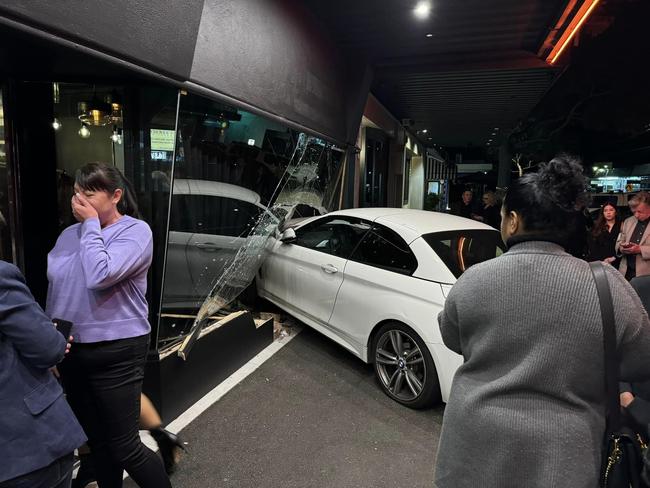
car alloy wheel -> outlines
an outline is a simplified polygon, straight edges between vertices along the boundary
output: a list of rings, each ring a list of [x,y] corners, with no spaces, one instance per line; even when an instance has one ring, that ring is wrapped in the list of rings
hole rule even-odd
[[[374,364],[376,374],[382,388],[390,397],[403,404],[415,408],[419,408],[430,405],[434,400],[439,399],[439,390],[437,373],[429,352],[419,337],[411,330],[399,323],[393,323],[383,327],[377,334],[377,339],[374,343]]]

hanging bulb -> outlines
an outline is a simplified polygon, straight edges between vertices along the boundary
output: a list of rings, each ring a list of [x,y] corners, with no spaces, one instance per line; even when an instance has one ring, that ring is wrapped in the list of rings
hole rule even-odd
[[[113,126],[113,131],[110,137],[113,143],[120,144],[122,143],[122,137],[120,133],[120,130],[116,127],[118,126]]]
[[[52,126],[54,130],[58,130],[62,127],[62,123],[60,122],[58,118],[55,117],[52,123]]]
[[[91,134],[90,130],[88,128],[85,124],[82,124],[82,125],[78,132],[79,136],[80,136],[85,139],[89,138]]]

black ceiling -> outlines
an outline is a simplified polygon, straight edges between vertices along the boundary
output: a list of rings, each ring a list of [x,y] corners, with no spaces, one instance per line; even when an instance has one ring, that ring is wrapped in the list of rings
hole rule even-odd
[[[529,113],[553,82],[557,72],[536,55],[568,0],[431,0],[431,12],[427,20],[418,20],[412,12],[419,0],[304,0],[306,4],[343,49],[350,54],[369,59],[374,69],[373,93],[398,118],[414,119],[416,130],[428,129],[426,135],[420,134],[422,141],[450,146],[485,145],[491,137],[493,146],[523,117]]]

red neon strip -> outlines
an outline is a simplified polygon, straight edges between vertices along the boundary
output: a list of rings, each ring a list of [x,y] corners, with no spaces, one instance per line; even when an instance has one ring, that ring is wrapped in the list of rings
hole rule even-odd
[[[558,41],[546,59],[550,64],[554,64],[578,31],[598,4],[600,0],[585,0],[585,1],[571,22]]]

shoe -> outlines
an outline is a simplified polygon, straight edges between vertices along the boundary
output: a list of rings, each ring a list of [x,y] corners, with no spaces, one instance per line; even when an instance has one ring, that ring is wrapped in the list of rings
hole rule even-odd
[[[167,474],[172,474],[175,470],[177,465],[180,460],[181,451],[186,451],[186,444],[177,435],[172,433],[161,427],[148,430],[157,443],[160,451]]]
[[[80,465],[76,477],[72,481],[71,488],[88,488],[96,486],[96,477],[92,458],[90,454],[84,454],[79,457]]]

